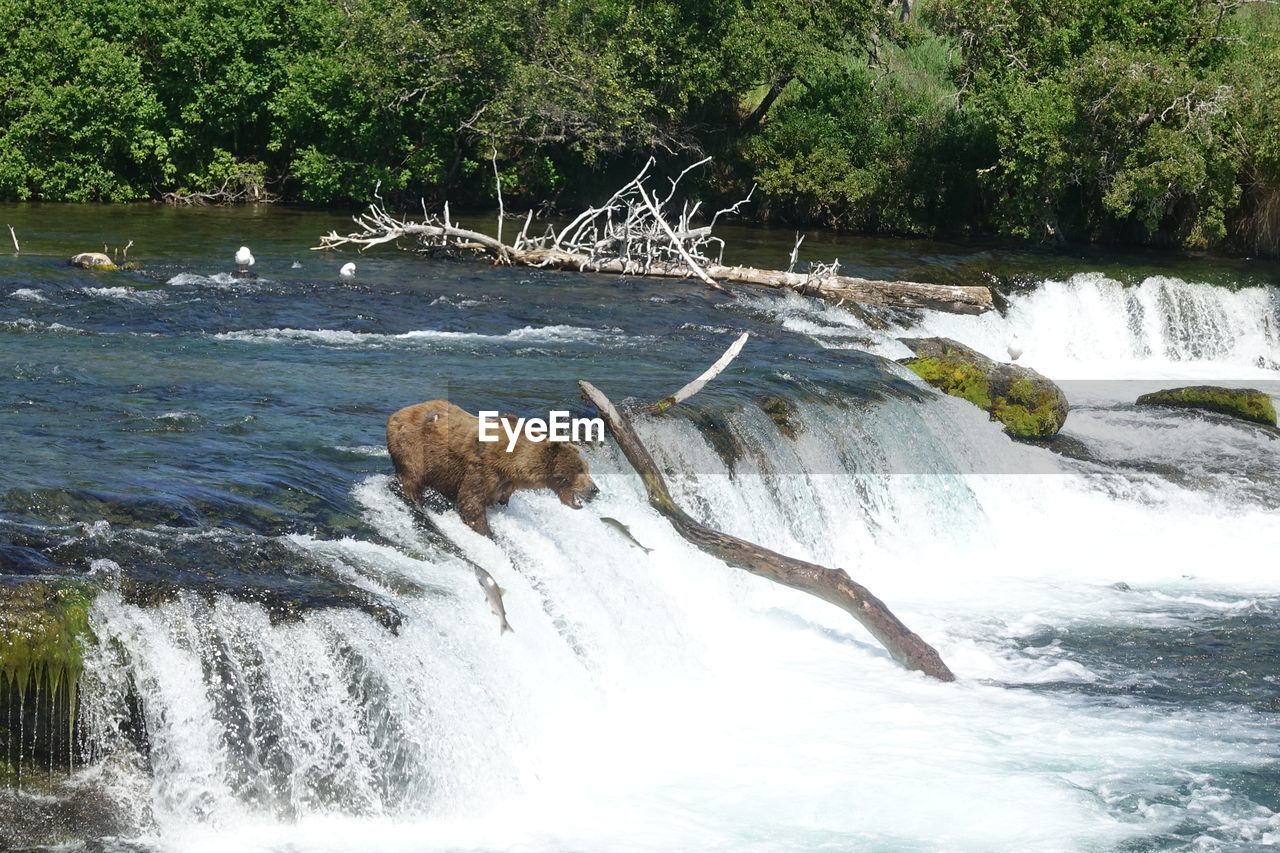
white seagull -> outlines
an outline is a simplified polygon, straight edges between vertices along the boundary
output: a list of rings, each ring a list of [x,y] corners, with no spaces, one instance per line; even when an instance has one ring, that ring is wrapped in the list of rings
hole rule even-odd
[[[235,263],[237,264],[239,273],[243,275],[248,273],[248,268],[255,264],[255,259],[248,247],[242,245],[235,254]]]
[[[340,268],[339,275],[345,279],[350,279],[355,277],[356,267],[353,262],[348,262]]]
[[[1007,351],[1011,360],[1015,362],[1022,356],[1024,350],[1021,342],[1016,332],[1007,344]]]

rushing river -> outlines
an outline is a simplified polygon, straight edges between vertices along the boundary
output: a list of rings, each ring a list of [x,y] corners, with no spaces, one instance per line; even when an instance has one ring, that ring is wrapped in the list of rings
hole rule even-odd
[[[423,850],[646,851],[1247,849],[1280,842],[1280,447],[1275,433],[1216,416],[1133,407],[1143,390],[1207,381],[1280,390],[1280,271],[1258,263],[1062,257],[813,236],[805,248],[859,274],[949,282],[999,280],[1006,310],[975,318],[930,313],[883,322],[799,297],[743,288],[734,301],[692,283],[509,269],[385,250],[357,258],[357,278],[342,283],[336,269],[352,257],[307,251],[342,216],[291,211],[8,206],[24,253],[0,253],[0,421],[8,447],[0,480],[0,575],[89,577],[96,587],[72,764],[0,792],[0,845],[88,842],[91,850],[419,851]],[[382,433],[388,413],[434,397],[531,416],[562,407],[587,415],[575,382],[586,377],[618,400],[660,398],[700,371],[743,329],[752,336],[740,359],[678,414],[638,423],[683,505],[705,522],[795,556],[846,568],[941,652],[960,680],[942,685],[901,669],[841,611],[727,567],[686,544],[645,502],[638,479],[610,443],[586,449],[602,498],[575,512],[547,493],[523,492],[492,512],[493,542],[472,535],[446,506],[418,520],[392,492]],[[1074,405],[1062,437],[1051,449],[1012,442],[978,410],[909,381],[900,334],[946,334],[998,358],[1015,331],[1027,346],[1023,362],[1060,381]],[[740,230],[728,234],[734,259],[784,266],[792,235]],[[67,267],[69,254],[130,241],[143,272],[95,273]],[[462,555],[485,566],[501,584],[514,633],[503,635]],[[252,281],[230,276],[239,244],[258,256]],[[781,430],[761,406],[769,397],[786,400],[794,429]],[[598,519],[621,519],[648,554]]]

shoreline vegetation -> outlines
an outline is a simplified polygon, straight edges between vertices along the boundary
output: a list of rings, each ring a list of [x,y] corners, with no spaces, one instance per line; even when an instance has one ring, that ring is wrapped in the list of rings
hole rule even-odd
[[[1010,238],[1070,247],[1095,243],[1280,255],[1280,5],[1264,0],[1006,0],[897,2],[726,0],[704,3],[573,0],[563,3],[414,0],[14,0],[0,12],[0,200],[220,203],[283,201],[320,205],[382,203],[416,208],[420,199],[477,208],[495,203],[495,165],[509,210],[575,210],[603,197],[650,157],[673,176],[690,160],[710,155],[715,165],[690,181],[708,210],[755,192],[738,213],[742,221],[945,239]]]

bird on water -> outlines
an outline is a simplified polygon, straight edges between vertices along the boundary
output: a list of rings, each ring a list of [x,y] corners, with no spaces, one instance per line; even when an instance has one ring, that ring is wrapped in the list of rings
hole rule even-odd
[[[245,277],[249,275],[249,268],[255,264],[255,259],[249,248],[245,246],[241,246],[236,253],[235,258],[235,262],[237,265],[237,275],[240,277]]]

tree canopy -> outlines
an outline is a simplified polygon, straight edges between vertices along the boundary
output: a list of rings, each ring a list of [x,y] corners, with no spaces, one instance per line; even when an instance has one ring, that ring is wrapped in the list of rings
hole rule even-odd
[[[374,194],[486,204],[494,197],[490,157],[496,154],[511,203],[569,205],[597,194],[651,155],[675,167],[708,153],[716,160],[699,191],[726,198],[760,186],[752,216],[764,220],[903,234],[994,235],[1067,242],[1106,241],[1272,253],[1280,252],[1280,7],[1264,0],[925,0],[909,5],[853,0],[556,0],[8,0],[0,15],[0,198],[123,201],[233,188],[316,204],[364,202]]]

